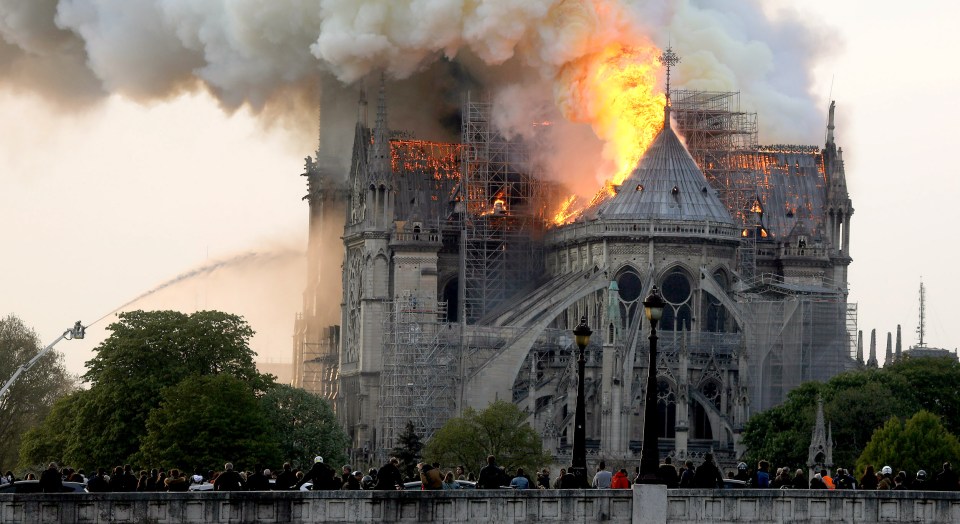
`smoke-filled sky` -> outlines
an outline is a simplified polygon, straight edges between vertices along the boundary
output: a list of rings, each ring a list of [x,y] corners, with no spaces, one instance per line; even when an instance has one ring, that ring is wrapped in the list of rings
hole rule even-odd
[[[744,108],[759,112],[761,143],[822,143],[829,97],[837,100],[837,141],[845,150],[849,190],[853,199],[851,299],[859,303],[860,328],[877,328],[881,360],[886,332],[903,323],[905,344],[916,342],[917,292],[921,276],[928,287],[928,343],[952,349],[960,345],[960,334],[947,330],[951,297],[960,293],[960,284],[949,272],[955,254],[946,211],[955,208],[959,185],[943,158],[960,110],[950,97],[960,89],[960,73],[938,58],[960,49],[960,36],[948,25],[960,9],[948,3],[919,3],[906,10],[880,2],[685,0],[668,1],[514,0],[467,2],[456,0],[112,1],[106,0],[0,0],[0,219],[5,226],[0,275],[0,314],[15,313],[49,342],[78,319],[90,323],[149,290],[185,274],[184,279],[130,307],[227,310],[247,316],[258,333],[253,345],[263,361],[290,361],[292,324],[304,282],[306,214],[303,158],[317,147],[316,87],[321,76],[338,109],[323,119],[323,128],[340,154],[349,149],[358,85],[373,86],[384,68],[390,83],[390,124],[436,140],[456,135],[455,110],[461,89],[490,90],[502,104],[499,121],[509,128],[540,114],[556,119],[557,178],[587,195],[601,185],[595,166],[605,159],[604,128],[589,123],[596,113],[570,76],[590,57],[614,43],[636,46],[671,44],[683,58],[673,77],[678,86],[741,91]],[[89,328],[88,340],[58,345],[72,371],[81,373],[112,315]]]

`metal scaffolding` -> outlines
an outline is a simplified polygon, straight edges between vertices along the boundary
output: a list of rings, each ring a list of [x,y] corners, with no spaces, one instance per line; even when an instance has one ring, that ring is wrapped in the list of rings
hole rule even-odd
[[[385,334],[379,403],[379,432],[377,436],[378,450],[387,454],[396,444],[396,437],[401,433],[409,420],[423,440],[428,440],[452,415],[455,408],[455,381],[458,374],[458,362],[450,339],[447,335],[446,302],[438,302],[432,297],[419,297],[409,293],[387,304],[387,314],[383,321]]]
[[[676,120],[675,130],[683,136],[689,152],[734,218],[747,233],[738,252],[738,270],[743,278],[748,279],[754,276],[756,265],[756,237],[757,227],[755,214],[750,212],[757,197],[756,161],[754,154],[757,143],[757,114],[740,111],[740,92],[717,92],[686,90],[671,90],[671,115]]]
[[[338,361],[340,326],[336,325],[323,328],[318,340],[312,342],[305,337],[297,340],[297,350],[294,357],[298,359],[295,365],[294,386],[303,388],[308,391],[319,395],[331,402],[336,398],[339,374]],[[298,322],[303,317],[298,314]]]
[[[535,277],[542,258],[542,247],[532,240],[543,228],[546,204],[542,179],[528,149],[519,138],[509,140],[495,130],[491,120],[491,101],[471,99],[468,93],[464,105],[462,128],[462,176],[460,196],[462,200],[461,217],[460,318],[471,324],[477,322],[484,314],[505,301]]]
[[[751,410],[761,411],[779,404],[784,401],[789,391],[808,381],[825,381],[841,371],[851,368],[855,364],[857,311],[856,304],[848,304],[842,292],[826,287],[791,284],[777,275],[759,275],[750,285],[750,292],[742,294],[740,299],[746,321],[743,327],[749,352],[747,356],[749,370],[747,379],[751,393]]]

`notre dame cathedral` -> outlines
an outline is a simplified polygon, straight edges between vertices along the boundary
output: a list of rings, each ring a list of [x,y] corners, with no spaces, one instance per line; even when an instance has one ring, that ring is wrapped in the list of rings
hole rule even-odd
[[[560,463],[571,453],[577,384],[576,349],[571,331],[584,315],[594,332],[587,347],[585,378],[588,453],[627,464],[640,456],[650,327],[640,302],[657,285],[667,305],[659,326],[658,399],[661,453],[683,458],[712,451],[724,462],[740,457],[739,435],[749,415],[780,403],[791,389],[808,380],[823,380],[857,365],[856,306],[847,301],[852,207],[845,180],[843,154],[834,139],[834,104],[829,106],[825,145],[759,145],[755,113],[741,112],[738,93],[671,90],[662,130],[627,179],[571,217],[560,219],[555,212],[565,199],[563,189],[543,175],[527,143],[503,137],[491,123],[491,101],[464,93],[460,141],[432,143],[389,126],[389,101],[381,85],[371,119],[362,93],[348,172],[337,169],[322,141],[315,157],[306,159],[310,231],[307,286],[294,334],[295,383],[331,400],[359,459],[387,452],[409,420],[425,438],[466,407],[481,409],[499,398],[521,407]]]

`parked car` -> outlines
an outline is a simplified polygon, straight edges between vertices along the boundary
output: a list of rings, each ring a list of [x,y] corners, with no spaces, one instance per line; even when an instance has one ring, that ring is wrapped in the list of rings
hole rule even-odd
[[[12,484],[5,484],[0,487],[0,493],[41,493],[42,491],[38,480],[23,480],[17,481]],[[86,485],[78,482],[63,482],[63,492],[69,493],[76,492],[86,492]]]
[[[412,481],[404,483],[404,490],[422,490],[422,481]],[[457,483],[460,489],[476,489],[476,482],[469,481],[463,480],[456,480],[455,482]]]

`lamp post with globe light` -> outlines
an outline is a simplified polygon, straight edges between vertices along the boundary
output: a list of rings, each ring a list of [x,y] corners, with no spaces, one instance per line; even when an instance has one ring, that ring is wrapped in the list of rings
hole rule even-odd
[[[655,285],[643,302],[645,315],[651,324],[648,374],[645,398],[643,440],[640,466],[639,483],[658,483],[657,473],[659,466],[659,414],[657,408],[657,325],[662,317],[665,303]]]
[[[577,479],[580,487],[587,487],[585,432],[585,393],[584,389],[585,359],[584,351],[588,344],[592,331],[587,324],[586,316],[582,316],[579,324],[573,331],[576,343],[579,349],[577,362],[578,366],[578,377],[573,453],[570,471]]]

